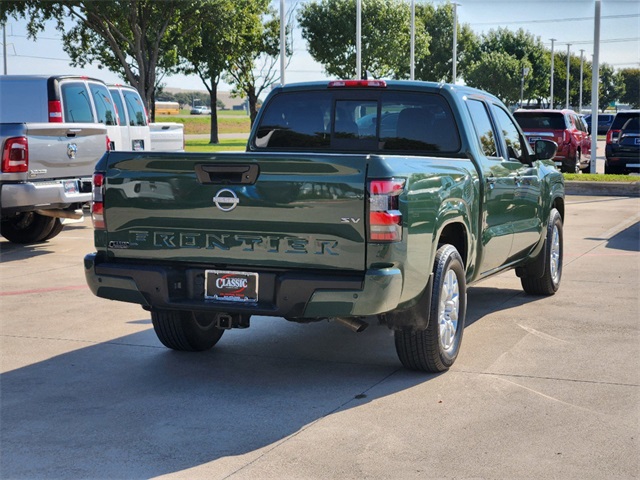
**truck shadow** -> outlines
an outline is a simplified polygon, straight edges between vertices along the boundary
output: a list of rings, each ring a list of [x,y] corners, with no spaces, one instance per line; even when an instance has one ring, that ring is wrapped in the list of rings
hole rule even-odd
[[[215,349],[202,353],[171,352],[160,345],[151,329],[51,357],[47,360],[10,371],[0,377],[2,388],[0,423],[3,457],[0,475],[4,478],[148,478],[181,471],[224,458],[211,478],[224,478],[260,455],[259,450],[283,441],[321,419],[409,389],[437,377],[404,370],[396,358],[392,333],[385,327],[372,327],[358,335],[335,323],[292,324],[277,318],[257,317],[249,331],[227,331]],[[535,301],[537,297],[527,297],[512,289],[470,288],[471,324],[486,314],[490,304],[508,297],[504,309],[513,307],[513,302]],[[145,325],[149,320],[142,317],[126,323]],[[251,454],[239,460],[233,457]]]
[[[640,222],[637,222],[609,239],[603,238],[586,238],[589,240],[596,240],[607,241],[606,248],[626,251],[639,252],[640,250]]]

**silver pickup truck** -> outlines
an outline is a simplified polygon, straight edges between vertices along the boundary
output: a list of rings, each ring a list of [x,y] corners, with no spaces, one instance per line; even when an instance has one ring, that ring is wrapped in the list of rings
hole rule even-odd
[[[2,149],[2,158],[0,166],[0,233],[7,241],[24,244],[45,241],[57,235],[63,228],[62,219],[82,219],[82,206],[91,200],[91,178],[95,164],[108,148],[107,125],[116,125],[112,100],[105,84],[99,80],[76,76],[0,76],[0,145]]]

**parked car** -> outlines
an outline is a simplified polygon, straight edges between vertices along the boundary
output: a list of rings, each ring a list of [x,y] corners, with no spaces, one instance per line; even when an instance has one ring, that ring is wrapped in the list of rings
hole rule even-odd
[[[607,134],[606,140],[605,153],[606,158],[605,165],[605,174],[627,174],[633,171],[640,172],[640,110],[629,110],[617,113],[610,129]]]
[[[151,146],[150,131],[146,109],[139,93],[134,87],[126,85],[115,84],[108,86],[110,92],[117,109],[119,120],[118,136],[111,139],[112,143],[111,150],[128,150],[135,151],[150,150]]]
[[[191,109],[191,115],[210,115],[212,110],[208,107],[204,106],[196,106]]]
[[[598,113],[598,124],[597,135],[604,135],[607,133],[611,126],[615,116],[614,114],[602,114]],[[584,116],[584,120],[586,123],[588,128],[588,132],[591,133],[591,115],[589,114]]]
[[[24,244],[46,241],[58,235],[63,228],[64,223],[80,219],[84,216],[82,208],[91,198],[91,178],[95,164],[110,146],[109,136],[117,134],[117,118],[111,95],[103,81],[80,76],[18,75],[0,75],[0,146],[3,152],[0,167],[0,233],[10,242]]]
[[[575,173],[582,171],[586,173],[590,172],[591,139],[586,125],[580,116],[572,110],[565,109],[561,110],[547,110],[538,109],[534,110],[517,110],[514,115],[531,145],[537,140],[543,139],[552,140],[558,144],[558,150],[554,160],[562,172]]]

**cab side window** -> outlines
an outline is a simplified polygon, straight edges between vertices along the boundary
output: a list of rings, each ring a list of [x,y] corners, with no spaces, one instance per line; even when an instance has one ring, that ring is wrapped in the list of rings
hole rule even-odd
[[[520,133],[517,127],[507,112],[497,105],[493,105],[493,111],[500,129],[504,138],[506,145],[506,151],[509,159],[522,162],[523,163],[527,163],[529,153],[527,144]]]
[[[498,151],[493,127],[487,110],[483,102],[471,99],[467,101],[467,106],[470,113],[478,141],[483,152],[488,157],[498,157]]]
[[[83,82],[66,82],[61,84],[60,88],[65,122],[76,123],[91,123],[95,122],[87,89]]]

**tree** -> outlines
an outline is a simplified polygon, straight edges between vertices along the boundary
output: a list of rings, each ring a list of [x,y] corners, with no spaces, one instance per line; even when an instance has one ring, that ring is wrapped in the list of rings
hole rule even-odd
[[[430,38],[427,55],[422,56],[416,60],[416,79],[432,81],[452,81],[453,6],[449,4],[444,4],[437,7],[431,4],[416,4],[416,18],[420,20]],[[464,77],[468,63],[469,52],[477,50],[479,39],[467,24],[458,25],[457,40],[457,75]]]
[[[196,74],[202,81],[209,94],[208,103],[212,108],[210,138],[210,143],[218,143],[217,94],[218,85],[223,76],[224,72],[232,68],[232,64],[247,52],[241,49],[246,46],[246,39],[251,36],[252,32],[260,32],[262,25],[262,15],[268,12],[269,0],[215,0],[209,2],[202,8],[199,26],[188,35],[184,36],[180,39],[178,48],[180,57],[185,60],[181,65],[181,70],[187,74]]]
[[[493,51],[491,52],[483,52],[477,61],[468,67],[465,81],[469,86],[485,90],[495,95],[507,104],[514,104],[519,101],[520,93],[520,83],[522,68],[524,67],[531,68],[527,60],[518,60],[513,56],[503,52]]]
[[[410,8],[408,4],[391,0],[368,0],[362,4],[361,71],[363,76],[369,74],[376,78],[407,78],[410,70]],[[356,74],[356,0],[323,0],[319,2],[310,2],[302,5],[297,18],[302,30],[302,36],[307,42],[309,52],[314,59],[322,64],[327,74],[343,79],[354,78]],[[428,55],[429,36],[420,18],[416,18],[416,32],[415,53],[417,59]]]
[[[561,52],[559,53],[554,53],[554,105],[564,108],[566,104],[567,54]],[[579,104],[580,70],[580,57],[575,55],[570,55],[569,84],[569,106],[577,109]],[[591,92],[592,66],[591,62],[585,61],[583,67],[583,92],[582,94],[583,104],[590,104]]]
[[[514,32],[504,28],[500,28],[496,30],[491,30],[481,37],[477,50],[468,52],[469,64],[476,64],[481,61],[483,53],[502,53],[511,57],[513,61],[504,60],[499,62],[502,67],[519,65],[518,73],[508,72],[518,90],[518,99],[522,76],[522,66],[530,69],[528,75],[525,76],[524,91],[524,99],[534,99],[540,101],[547,98],[550,87],[550,58],[540,38],[522,29]],[[490,83],[484,82],[487,90],[493,93]],[[473,70],[477,71],[478,67],[476,65]]]
[[[274,10],[268,7],[268,1],[262,0],[249,0],[249,3],[263,2],[266,4],[263,10],[255,12],[254,21],[247,21],[239,37],[238,52],[231,61],[226,76],[226,80],[233,85],[232,95],[248,99],[251,126],[253,124],[257,115],[260,95],[268,88],[280,79],[277,67],[280,51],[280,21]],[[292,52],[292,46],[289,42],[286,46],[286,53],[289,58]],[[291,40],[291,34],[286,36]]]
[[[623,97],[625,93],[625,86],[622,77],[614,71],[613,67],[607,64],[602,64],[600,68],[599,99],[598,104],[599,110],[604,111],[611,104]]]
[[[619,71],[619,73],[625,88],[624,94],[620,96],[620,100],[622,103],[626,103],[630,105],[634,108],[640,108],[640,69],[636,68],[635,69],[630,68]]]
[[[69,1],[29,0],[3,1],[0,8],[0,20],[6,20],[7,16],[28,18],[29,36],[35,39],[44,28],[44,22],[53,19],[57,20],[57,29],[62,32],[64,51],[70,56],[72,66],[84,66],[90,63],[117,73],[138,90],[148,109],[153,106],[154,91],[157,85],[157,69],[169,70],[177,63],[176,39],[185,34],[197,24],[202,0],[166,0],[162,2],[151,0],[117,0],[103,1],[77,0]],[[70,28],[64,23],[70,19],[76,23]]]

